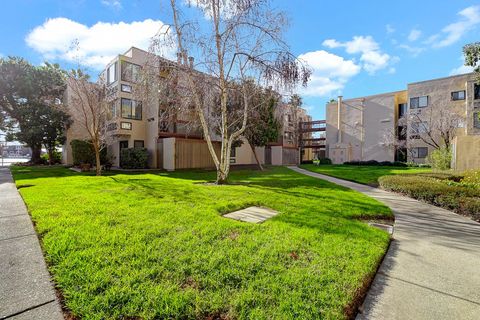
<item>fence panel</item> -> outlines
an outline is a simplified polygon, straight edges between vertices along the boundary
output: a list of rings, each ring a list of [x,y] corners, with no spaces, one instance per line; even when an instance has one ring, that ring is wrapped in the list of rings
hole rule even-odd
[[[209,168],[214,168],[215,166],[206,142],[204,140],[196,139],[188,139],[176,138],[175,143],[175,169]],[[218,157],[220,154],[220,142],[213,142],[214,148]]]

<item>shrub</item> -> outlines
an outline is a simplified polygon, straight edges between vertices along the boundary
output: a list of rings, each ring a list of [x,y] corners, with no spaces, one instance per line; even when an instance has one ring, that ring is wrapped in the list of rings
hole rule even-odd
[[[431,152],[427,160],[427,161],[431,166],[434,169],[441,170],[445,170],[450,169],[451,165],[452,158],[452,154],[450,150],[448,148],[442,147]]]
[[[56,150],[53,153],[53,164],[58,164],[62,162],[62,153]],[[42,163],[48,164],[49,162],[49,154],[47,153],[41,155]]]
[[[330,158],[323,158],[319,159],[319,164],[324,164],[328,165],[333,163],[332,162]]]
[[[476,186],[476,187],[480,188],[480,170],[469,170],[471,171],[466,171],[462,180],[461,181],[462,183]]]
[[[120,167],[127,169],[143,169],[148,167],[148,152],[146,148],[126,148],[121,150]]]
[[[368,166],[388,166],[405,167],[408,165],[404,163],[396,161],[395,162],[385,161],[379,162],[375,160],[361,161],[356,160],[352,161],[344,162],[345,165],[349,165]]]
[[[480,188],[473,188],[458,183],[453,179],[458,179],[458,176],[452,176],[448,178],[443,177],[442,179],[426,175],[396,175],[392,176],[384,176],[378,179],[380,186],[384,189],[404,194],[416,199],[424,201],[456,212],[460,214],[469,216],[480,222]]]
[[[95,152],[93,146],[90,142],[83,140],[72,140],[70,144],[72,148],[73,164],[78,167],[81,164],[89,164],[94,167],[96,163],[95,156]],[[104,147],[100,152],[100,160],[101,164],[105,164],[107,161],[107,151]]]

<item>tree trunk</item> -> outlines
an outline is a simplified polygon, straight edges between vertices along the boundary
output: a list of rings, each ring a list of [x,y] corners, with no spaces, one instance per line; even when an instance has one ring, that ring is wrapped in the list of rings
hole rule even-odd
[[[48,153],[49,163],[50,166],[54,164],[53,161],[53,149],[48,149]]]
[[[101,176],[101,169],[100,152],[100,148],[98,144],[98,142],[94,142],[94,149],[95,153],[96,167],[96,176]]]
[[[255,149],[253,145],[249,142],[249,144],[254,155],[256,161],[258,165],[260,170],[262,171],[264,170],[262,165],[261,164],[255,151]]]
[[[41,146],[30,146],[32,152],[31,159],[32,160],[30,160],[32,164],[40,164],[41,162]]]
[[[219,169],[217,171],[217,175],[216,184],[221,185],[222,185],[227,183],[227,176],[228,176],[223,170]]]

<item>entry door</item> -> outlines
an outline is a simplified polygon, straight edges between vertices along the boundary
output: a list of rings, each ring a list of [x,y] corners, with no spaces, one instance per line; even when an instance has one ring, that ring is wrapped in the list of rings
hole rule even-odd
[[[119,141],[119,157],[120,161],[119,164],[121,168],[122,166],[122,149],[128,148],[128,141]]]

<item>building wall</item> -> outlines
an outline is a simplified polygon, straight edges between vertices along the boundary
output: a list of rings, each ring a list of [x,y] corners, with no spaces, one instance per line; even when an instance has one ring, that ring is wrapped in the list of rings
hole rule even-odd
[[[480,136],[476,135],[467,135],[454,137],[452,149],[453,151],[452,168],[457,171],[463,171],[471,169],[476,169],[480,168]]]
[[[467,119],[467,105],[469,100],[469,96],[467,91],[467,99],[454,101],[452,100],[451,95],[452,91],[473,90],[473,84],[471,89],[467,88],[467,81],[472,78],[470,73],[465,75],[455,76],[408,84],[408,93],[409,111],[410,122],[414,119],[432,124],[436,121],[430,119],[439,119],[441,112],[445,111],[458,114],[462,119]],[[411,130],[410,126],[407,137],[407,148],[410,150],[416,147],[427,147],[429,155],[435,148],[422,140],[415,137]],[[428,96],[428,106],[424,108],[412,109],[409,99],[422,96]],[[424,163],[427,158],[420,158],[414,157],[412,153],[408,151],[408,161],[420,163]],[[457,129],[457,135],[466,135],[465,126]],[[437,136],[433,139],[438,143],[442,140]],[[426,135],[423,135],[427,141],[431,142]]]
[[[383,136],[394,135],[395,131],[395,118],[396,102],[398,99],[397,92],[378,95],[360,98],[344,100],[340,97],[340,131],[338,128],[339,117],[338,108],[338,101],[329,103],[326,108],[326,122],[327,155],[335,163],[341,163],[354,160],[361,160],[394,161],[394,150],[390,148],[383,143]]]

